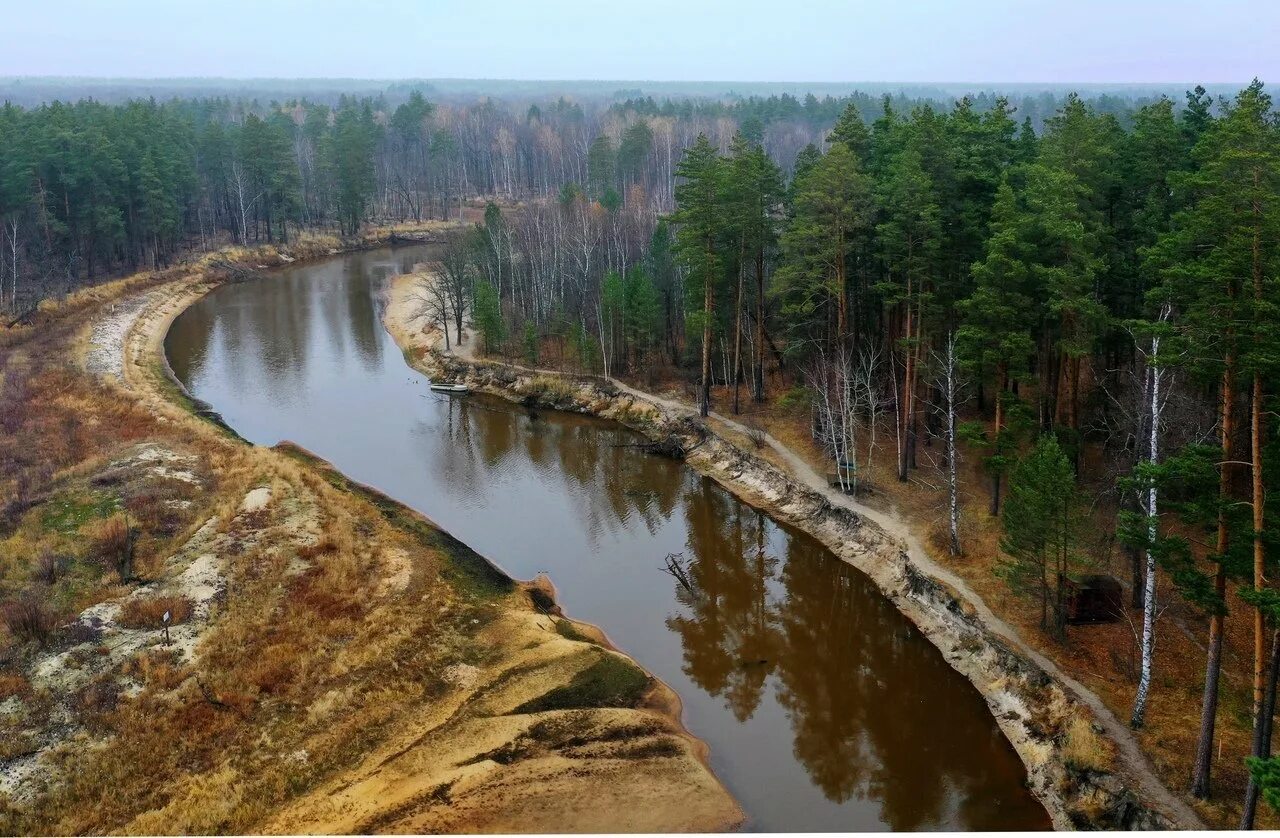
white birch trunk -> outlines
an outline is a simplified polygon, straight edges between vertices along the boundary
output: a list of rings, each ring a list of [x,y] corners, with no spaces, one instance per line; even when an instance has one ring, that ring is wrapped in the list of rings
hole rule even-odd
[[[1145,552],[1145,566],[1143,620],[1141,647],[1140,677],[1130,722],[1131,727],[1138,728],[1143,726],[1151,682],[1154,645],[1154,626],[1156,611],[1156,578],[1157,560],[1154,548],[1158,534],[1158,489],[1153,480],[1147,488],[1145,510],[1147,517],[1147,548]],[[1147,387],[1149,399],[1149,422],[1148,461],[1153,467],[1159,460],[1159,433],[1162,408],[1160,390],[1163,371],[1157,364],[1161,340],[1157,335],[1151,340],[1151,351],[1148,357]],[[1165,306],[1159,317],[1162,323],[1169,316],[1169,307]]]

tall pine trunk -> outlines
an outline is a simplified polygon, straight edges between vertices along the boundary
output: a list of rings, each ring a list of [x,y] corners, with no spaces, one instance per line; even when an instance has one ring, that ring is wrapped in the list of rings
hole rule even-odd
[[[1255,369],[1252,384],[1251,417],[1253,557],[1254,589],[1260,591],[1264,587],[1265,553],[1262,537],[1265,507],[1262,446],[1263,442],[1262,413],[1264,397],[1261,373]],[[1256,718],[1262,702],[1264,671],[1264,616],[1261,607],[1254,607],[1254,693],[1253,710]],[[1263,266],[1261,248],[1261,206],[1256,198],[1251,205],[1255,222],[1252,241],[1252,282],[1255,305],[1263,304]],[[1253,177],[1255,191],[1259,183],[1259,172],[1255,169]]]
[[[1263,422],[1262,417],[1263,391],[1261,373],[1255,372],[1253,376],[1251,416],[1253,558],[1254,589],[1259,592],[1264,588],[1265,554],[1262,536],[1264,524],[1265,502],[1263,479]],[[1264,645],[1265,623],[1263,610],[1259,607],[1254,608],[1254,697],[1253,710],[1256,717],[1261,707],[1264,682]]]
[[[744,287],[744,259],[740,257],[736,293],[734,320],[734,329],[735,327],[732,370],[733,384],[733,413],[736,415],[740,413],[740,401],[739,396],[742,367],[741,360],[742,328],[743,299]]]
[[[754,368],[753,395],[754,400],[759,403],[764,403],[765,330],[764,323],[764,298],[765,290],[764,267],[764,249],[762,245],[756,252],[756,282],[757,286],[756,307],[756,321],[757,337],[756,346],[757,362]]]
[[[1270,757],[1277,687],[1277,676],[1280,671],[1280,629],[1276,629],[1272,636],[1272,647],[1264,698],[1260,708],[1261,712],[1256,715],[1251,754],[1254,758],[1265,759]],[[1241,830],[1249,830],[1253,829],[1258,799],[1260,790],[1251,771],[1246,790],[1241,825]]]
[[[699,404],[699,412],[702,417],[709,416],[710,398],[712,347],[712,317],[714,301],[714,276],[709,270],[704,280],[704,317],[702,343],[701,381]],[[709,240],[706,244],[706,252],[708,264],[712,264],[712,247]]]
[[[992,441],[992,445],[998,447],[1003,421],[1003,398],[1007,385],[1008,374],[1007,363],[1002,360],[997,364],[997,381],[994,410],[995,410]],[[992,489],[990,509],[990,513],[993,517],[1000,515],[1001,489],[1001,474],[998,469],[992,472]]]
[[[1211,616],[1210,631],[1202,705],[1201,722],[1191,787],[1192,795],[1199,799],[1206,799],[1210,792],[1213,749],[1225,614],[1220,612]],[[1231,491],[1230,466],[1233,432],[1235,352],[1232,346],[1227,352],[1222,382],[1221,409],[1221,443],[1223,451],[1223,463],[1220,473],[1219,497],[1225,502]],[[1225,509],[1219,511],[1216,549],[1220,560],[1215,567],[1214,590],[1225,609],[1226,569],[1223,561],[1229,542],[1228,524]]]

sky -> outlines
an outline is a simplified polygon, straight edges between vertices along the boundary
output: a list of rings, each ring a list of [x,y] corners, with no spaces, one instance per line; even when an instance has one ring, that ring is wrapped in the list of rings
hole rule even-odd
[[[1280,0],[844,0],[641,0],[602,2],[583,0],[251,0],[0,0],[0,76],[365,78],[370,79],[429,78],[802,81],[809,82],[1216,82],[1280,79]]]

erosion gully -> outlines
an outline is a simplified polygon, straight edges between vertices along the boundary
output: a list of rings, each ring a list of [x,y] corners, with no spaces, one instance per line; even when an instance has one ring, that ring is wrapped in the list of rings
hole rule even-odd
[[[356,253],[219,288],[181,314],[166,337],[167,358],[180,380],[247,440],[266,445],[290,439],[330,461],[343,472],[423,512],[518,579],[548,574],[568,614],[602,627],[614,643],[680,694],[687,729],[709,744],[711,767],[748,812],[747,829],[766,831],[975,830],[1046,829],[1049,817],[1025,787],[1025,771],[976,691],[868,580],[805,534],[775,522],[686,466],[628,447],[639,438],[617,424],[573,415],[536,412],[493,398],[432,394],[380,323],[379,284],[428,257],[423,246]],[[668,554],[680,554],[687,569],[688,588],[664,570]]]

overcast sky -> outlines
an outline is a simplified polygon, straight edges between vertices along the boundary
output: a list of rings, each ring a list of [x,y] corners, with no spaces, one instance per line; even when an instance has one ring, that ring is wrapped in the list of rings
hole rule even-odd
[[[807,81],[1110,82],[1244,82],[1255,76],[1274,82],[1280,78],[1280,3],[1276,0],[869,0],[479,0],[202,0],[0,0],[0,75],[296,77]]]

